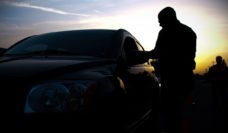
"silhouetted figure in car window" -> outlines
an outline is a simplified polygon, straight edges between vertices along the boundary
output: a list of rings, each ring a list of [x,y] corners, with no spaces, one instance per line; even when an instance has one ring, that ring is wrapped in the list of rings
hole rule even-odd
[[[228,67],[226,65],[225,61],[221,56],[217,56],[216,59],[216,64],[210,67],[208,72],[207,75],[206,73],[207,77],[212,84],[212,92],[214,100],[215,105],[219,108],[217,109],[222,109],[224,108],[226,91],[226,87],[228,80]]]

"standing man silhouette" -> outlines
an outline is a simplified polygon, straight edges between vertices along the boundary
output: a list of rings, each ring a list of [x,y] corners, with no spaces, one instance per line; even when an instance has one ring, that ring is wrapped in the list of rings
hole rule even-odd
[[[221,57],[223,56],[216,56],[216,64],[210,67],[208,73],[207,72],[206,77],[211,81],[212,87],[212,92],[214,100],[215,105],[217,105],[218,109],[224,109],[225,107],[226,88],[226,87],[228,79],[228,67],[226,65],[225,60]],[[220,99],[221,97],[221,101]]]
[[[185,103],[193,88],[194,83],[193,74],[193,70],[195,69],[195,65],[196,41],[197,37],[194,31],[189,27],[183,24],[177,19],[175,10],[171,7],[166,7],[158,13],[158,18],[160,25],[162,28],[159,33],[156,44],[154,49],[150,51],[130,51],[129,54],[134,59],[134,63],[140,63],[148,61],[149,58],[158,59],[159,71],[160,76],[161,80],[161,112],[165,117],[165,123],[166,129],[165,133],[181,133],[181,111]],[[191,126],[190,123],[186,126]]]
[[[164,114],[166,123],[166,132],[171,133],[178,133],[182,131],[180,131],[181,125],[181,110],[188,97],[191,93],[193,86],[193,71],[195,68],[195,61],[194,61],[196,49],[196,41],[197,37],[194,31],[189,27],[183,24],[177,19],[175,10],[170,7],[166,7],[158,13],[158,18],[160,25],[162,28],[159,33],[156,44],[154,49],[150,51],[146,54],[149,58],[153,58],[158,59],[160,68],[161,82],[162,89],[161,94],[161,99],[162,113]]]

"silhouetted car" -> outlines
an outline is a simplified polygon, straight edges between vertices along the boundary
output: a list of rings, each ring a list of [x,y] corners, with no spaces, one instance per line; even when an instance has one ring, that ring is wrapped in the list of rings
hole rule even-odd
[[[1,56],[3,52],[4,53],[6,50],[6,48],[0,48],[0,54]]]
[[[137,40],[127,31],[122,29],[116,30],[103,30],[85,30],[63,31],[31,36],[18,42],[7,50],[0,59],[0,72],[1,86],[4,86],[4,98],[7,97],[4,106],[4,110],[14,122],[23,126],[46,125],[59,125],[74,125],[74,128],[79,123],[82,125],[97,125],[93,127],[102,129],[105,127],[130,131],[134,130],[144,123],[153,113],[156,108],[156,102],[158,87],[157,79],[152,72],[154,69],[149,62],[136,62],[129,56],[127,51],[136,50],[143,51],[143,48]],[[70,120],[75,122],[68,122]]]

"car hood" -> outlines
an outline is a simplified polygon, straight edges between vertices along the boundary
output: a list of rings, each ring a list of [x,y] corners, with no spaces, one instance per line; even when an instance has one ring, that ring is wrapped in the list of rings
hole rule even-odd
[[[88,57],[87,58],[83,57],[3,57],[1,58],[0,59],[0,78],[8,78],[29,77],[34,76],[38,77],[42,75],[42,77],[45,76],[51,76],[73,71],[76,71],[88,68],[95,66],[103,65],[113,63],[113,60],[107,59],[96,58]]]

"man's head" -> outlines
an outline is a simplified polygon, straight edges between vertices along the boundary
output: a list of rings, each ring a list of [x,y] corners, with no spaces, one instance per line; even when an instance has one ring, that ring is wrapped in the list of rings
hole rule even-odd
[[[216,59],[216,63],[220,65],[223,63],[223,58],[221,56],[217,56]]]
[[[168,27],[173,24],[177,22],[177,19],[175,10],[171,7],[167,7],[163,9],[159,12],[158,16],[159,22],[161,27],[166,28],[164,27]]]

